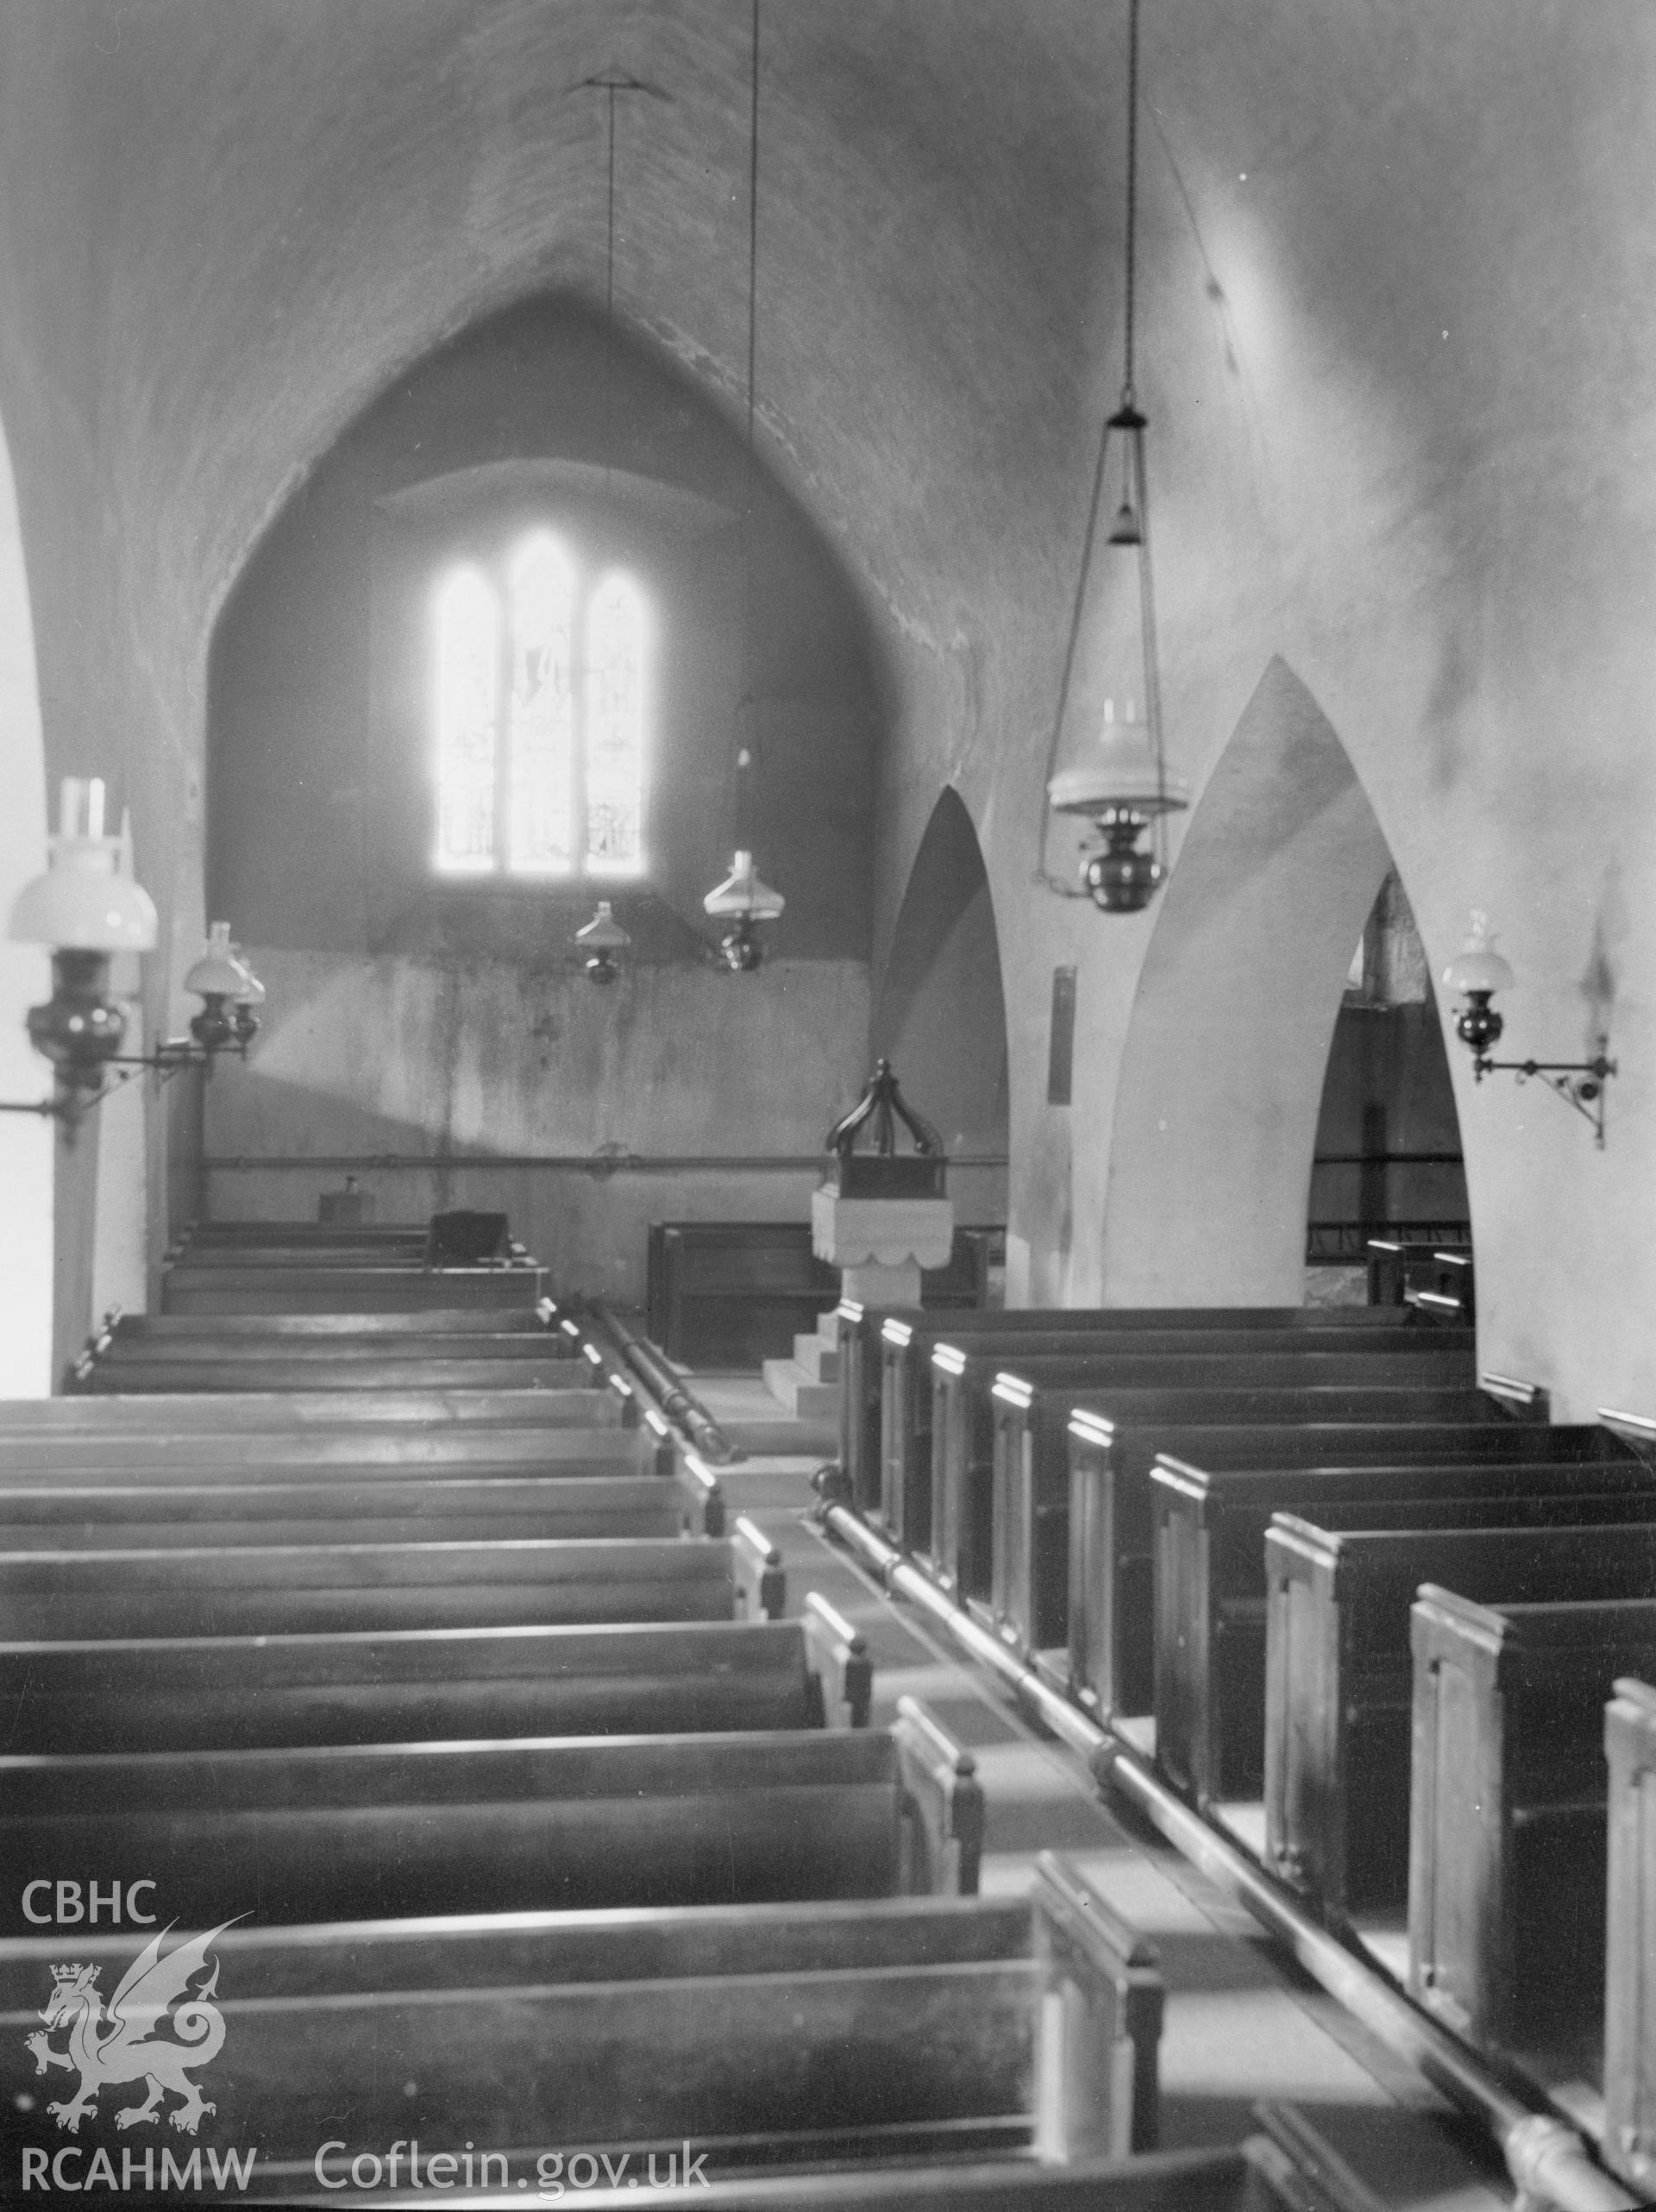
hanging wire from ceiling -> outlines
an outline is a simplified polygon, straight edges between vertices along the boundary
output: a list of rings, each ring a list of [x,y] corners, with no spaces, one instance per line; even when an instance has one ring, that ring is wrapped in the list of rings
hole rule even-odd
[[[749,227],[747,284],[747,353],[744,471],[742,523],[743,606],[743,691],[736,709],[732,763],[732,805],[736,844],[731,874],[703,902],[705,912],[729,924],[718,945],[719,958],[733,973],[755,973],[762,964],[763,952],[757,927],[778,920],[787,902],[758,876],[753,862],[759,760],[758,717],[756,709],[757,645],[756,541],[757,493],[756,423],[757,308],[760,198],[761,0],[751,0],[750,29]]]
[[[1104,423],[1095,468],[1082,554],[1063,658],[1057,705],[1047,752],[1044,803],[1038,820],[1036,879],[1063,896],[1087,896],[1112,911],[1135,911],[1145,904],[1166,875],[1165,814],[1186,803],[1168,776],[1164,745],[1144,438],[1147,424],[1136,397],[1140,41],[1140,0],[1128,0],[1126,147],[1123,272],[1123,376],[1117,407]],[[1089,812],[1107,839],[1109,851],[1086,863],[1082,891],[1052,875],[1046,866],[1046,837],[1058,756],[1067,723],[1095,553],[1113,436],[1122,448],[1121,498],[1106,543],[1137,553],[1145,725],[1153,763],[1154,785],[1129,781],[1113,799],[1101,778],[1095,804],[1066,798],[1063,811]],[[1147,822],[1152,830],[1150,856],[1132,852],[1137,836]]]
[[[751,850],[756,761],[756,717],[754,712],[756,650],[755,531],[756,489],[756,391],[760,143],[761,0],[751,0],[750,51],[750,133],[748,184],[747,329],[743,540],[743,689],[736,716],[735,813],[737,845]]]

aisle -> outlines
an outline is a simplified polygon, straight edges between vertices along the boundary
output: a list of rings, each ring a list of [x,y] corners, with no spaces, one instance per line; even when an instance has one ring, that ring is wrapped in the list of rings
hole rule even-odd
[[[1471,2132],[1329,1998],[1271,1956],[1254,1923],[1151,1832],[1107,1808],[1080,1757],[1036,1731],[998,1686],[957,1659],[912,1611],[893,1600],[813,1524],[810,1480],[821,1454],[756,1455],[719,1473],[732,1512],[749,1514],[781,1552],[787,1572],[790,1613],[816,1588],[868,1637],[875,1668],[875,1725],[888,1721],[899,1695],[920,1696],[976,1758],[989,1809],[982,1887],[986,1894],[1019,1892],[1040,1849],[1061,1849],[1095,1878],[1122,1914],[1157,1945],[1169,1994],[1160,2053],[1164,2140],[1170,2148],[1229,2144],[1248,2131],[1255,2102],[1275,2098],[1303,2105],[1383,2206],[1486,2212],[1510,2203],[1499,2168],[1464,2148]],[[710,1408],[741,1403],[738,1379],[696,1377],[694,1387]]]

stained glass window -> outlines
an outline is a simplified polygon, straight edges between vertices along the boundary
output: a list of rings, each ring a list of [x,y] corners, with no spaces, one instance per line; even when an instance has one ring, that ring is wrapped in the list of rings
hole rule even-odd
[[[574,575],[557,539],[539,532],[522,546],[510,568],[511,687],[508,711],[510,782],[508,808],[509,868],[518,873],[568,873],[574,861],[574,712],[572,631]]]
[[[643,781],[645,619],[640,594],[625,576],[610,575],[595,590],[588,613],[586,753],[586,848],[587,872],[594,876],[634,875],[643,869],[642,814]]]
[[[649,613],[637,586],[618,572],[604,575],[589,592],[562,540],[540,530],[511,546],[499,560],[457,568],[442,581],[436,598],[437,783],[436,867],[445,873],[620,877],[643,873]]]
[[[439,797],[436,864],[440,870],[460,873],[488,871],[495,865],[496,768],[499,662],[499,609],[496,594],[479,569],[467,568],[455,572],[440,588],[436,607],[436,707]]]

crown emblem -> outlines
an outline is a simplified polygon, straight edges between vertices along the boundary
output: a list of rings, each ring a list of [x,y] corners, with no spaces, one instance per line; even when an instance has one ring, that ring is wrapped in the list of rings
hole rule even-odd
[[[97,1979],[99,1969],[94,1966],[83,1967],[76,1963],[52,1968],[54,1984],[62,1985],[76,1983],[84,1974],[89,1985]]]

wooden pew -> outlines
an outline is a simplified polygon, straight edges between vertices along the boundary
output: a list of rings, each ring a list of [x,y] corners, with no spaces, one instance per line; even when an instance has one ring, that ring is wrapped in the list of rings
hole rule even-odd
[[[422,1430],[417,1424],[358,1425],[336,1430],[267,1428],[229,1432],[4,1437],[5,1479],[11,1485],[153,1484],[322,1480],[329,1469],[352,1480],[414,1479],[426,1474],[524,1476],[639,1475],[665,1463],[666,1455],[650,1431],[611,1426],[511,1427],[470,1424]]]
[[[888,1458],[884,1489],[901,1499],[906,1522],[936,1518],[930,1556],[943,1584],[982,1599],[993,1594],[994,1465],[997,1419],[992,1386],[998,1373],[1010,1372],[1026,1382],[1089,1392],[1108,1387],[1273,1387],[1358,1379],[1387,1387],[1408,1380],[1426,1387],[1473,1384],[1476,1379],[1471,1348],[1415,1331],[1367,1329],[1353,1349],[1351,1331],[1215,1331],[1101,1333],[1067,1339],[1030,1335],[1015,1348],[994,1336],[937,1343],[932,1352],[931,1443],[927,1468]],[[900,1452],[907,1443],[895,1421],[891,1441]]]
[[[104,1332],[115,1344],[165,1342],[185,1345],[202,1339],[304,1343],[339,1336],[393,1340],[430,1335],[520,1335],[542,1338],[567,1350],[567,1342],[536,1308],[493,1310],[484,1308],[359,1314],[342,1312],[276,1315],[215,1315],[116,1314]]]
[[[1409,1870],[1409,1985],[1416,1998],[1469,2039],[1488,2048],[1577,2060],[1571,2071],[1596,2073],[1605,1988],[1607,1782],[1603,1756],[1605,1701],[1621,1673],[1656,1674],[1656,1599],[1488,1607],[1427,1585],[1411,1611],[1414,1684]]]
[[[1154,1953],[1076,1870],[1046,1855],[1026,1899],[900,1899],[232,1929],[211,1938],[224,2044],[204,2084],[269,2185],[313,2190],[318,2147],[339,2142],[342,2092],[349,2102],[349,2152],[419,2133],[429,2145],[473,2141],[511,2155],[517,2172],[532,2175],[537,2154],[591,2143],[641,2156],[693,2140],[707,2167],[994,2154],[1036,2144],[1053,2161],[1153,2148],[1157,2127],[1156,2053],[1163,1995]],[[37,2033],[66,1950],[61,1932],[0,1944],[0,2094],[41,2099],[70,2084],[42,2083],[24,2035]],[[78,1934],[72,1956],[110,1992],[135,1956],[131,1937]]]
[[[200,1929],[250,1913],[260,1926],[436,1914],[774,1902],[809,1899],[976,1894],[984,1807],[974,1762],[919,1703],[904,1697],[891,1728],[499,1740],[0,1758],[0,1852],[12,1867],[67,1866],[106,1892],[139,1866],[157,1870],[166,1914]]]
[[[781,1617],[784,1591],[780,1556],[752,1524],[739,1518],[729,1538],[473,1541],[28,1552],[0,1556],[0,1619],[16,1641],[128,1638],[161,1632],[181,1637],[295,1634],[339,1631]]]
[[[267,1238],[229,1243],[190,1240],[172,1255],[166,1264],[172,1271],[190,1273],[223,1269],[271,1271],[292,1268],[316,1273],[334,1268],[424,1271],[425,1239],[423,1235],[417,1242],[367,1247],[331,1240],[298,1246]]]
[[[527,1362],[573,1360],[573,1348],[560,1330],[542,1325],[537,1311],[496,1313],[481,1310],[467,1316],[442,1316],[438,1326],[421,1314],[381,1316],[377,1320],[404,1324],[395,1331],[375,1325],[375,1316],[293,1316],[155,1317],[175,1324],[164,1329],[131,1329],[117,1322],[107,1333],[98,1364],[112,1368],[140,1368],[171,1361],[230,1364],[251,1361],[335,1362],[368,1358],[480,1359]],[[267,1320],[321,1320],[355,1323],[354,1328],[273,1331],[263,1326]],[[449,1327],[451,1319],[512,1324],[496,1328]]]
[[[1337,1914],[1393,1909],[1405,1901],[1408,1889],[1411,1690],[1409,1610],[1417,1589],[1430,1581],[1478,1601],[1542,1603],[1644,1596],[1656,1587],[1656,1526],[1647,1524],[1549,1529],[1472,1528],[1332,1531],[1284,1513],[1275,1518],[1266,1536],[1268,1593],[1265,1810],[1267,1860],[1273,1870]]]
[[[814,1591],[796,1620],[499,1628],[0,1644],[0,1752],[56,1756],[98,1751],[278,1748],[480,1738],[868,1726],[873,1675],[865,1640]]]
[[[1070,1492],[1069,1427],[1072,1412],[1087,1410],[1148,1439],[1177,1425],[1387,1424],[1472,1423],[1489,1417],[1492,1403],[1476,1389],[1399,1379],[1393,1387],[1360,1379],[1365,1364],[1358,1358],[1350,1364],[1351,1380],[1270,1387],[1114,1387],[1101,1392],[1044,1377],[1035,1380],[1006,1369],[991,1386],[994,1422],[989,1616],[1006,1639],[1027,1654],[1053,1650],[1067,1644]],[[1131,1468],[1118,1456],[1115,1472],[1117,1541],[1149,1553],[1148,1460]],[[1150,1674],[1149,1613],[1145,1612],[1139,1665],[1145,1678]]]
[[[1601,1458],[1616,1448],[1596,1425],[1559,1427],[1515,1418],[1490,1402],[1484,1418],[1473,1423],[1438,1422],[1201,1425],[1169,1420],[1138,1425],[1081,1406],[1070,1419],[1070,1580],[1068,1685],[1086,1706],[1105,1714],[1147,1714],[1153,1707],[1154,1624],[1150,1469],[1162,1455],[1209,1471],[1236,1467],[1284,1470],[1358,1465],[1551,1463],[1564,1466]]]
[[[395,1223],[370,1222],[339,1223],[313,1220],[208,1220],[193,1222],[185,1229],[174,1248],[180,1249],[194,1245],[224,1245],[247,1241],[285,1244],[292,1246],[341,1244],[367,1250],[405,1246],[417,1252],[423,1249],[428,1231],[425,1222]]]
[[[166,1343],[111,1348],[76,1370],[74,1392],[97,1394],[377,1391],[445,1387],[484,1390],[589,1391],[592,1371],[549,1339],[450,1336],[390,1343],[336,1338],[298,1347],[280,1342],[257,1347],[243,1341],[176,1348]]]
[[[0,1480],[0,1555],[42,1550],[207,1548],[329,1543],[386,1543],[530,1538],[618,1536],[656,1537],[707,1533],[703,1495],[657,1474],[574,1474],[565,1477],[397,1480],[189,1483],[85,1482],[27,1485]]]
[[[137,1394],[121,1399],[79,1396],[0,1401],[0,1437],[8,1448],[28,1439],[93,1437],[101,1440],[149,1436],[226,1435],[279,1426],[282,1430],[386,1430],[439,1434],[494,1426],[518,1429],[590,1428],[620,1423],[624,1403],[618,1390],[594,1380],[590,1388],[529,1392],[412,1387],[346,1395],[326,1391],[285,1393],[247,1392],[168,1397]]]
[[[1385,1467],[1203,1469],[1164,1456],[1152,1467],[1157,1759],[1167,1777],[1201,1804],[1259,1796],[1263,1788],[1265,1612],[1264,1532],[1279,1509],[1338,1529],[1458,1524],[1467,1519],[1466,1500],[1481,1522],[1538,1525],[1656,1518],[1656,1475],[1603,1430],[1604,1459],[1559,1467],[1552,1459],[1478,1467],[1436,1460]]]
[[[179,1264],[162,1275],[160,1310],[165,1314],[302,1313],[328,1310],[362,1312],[449,1308],[532,1308],[545,1292],[544,1270],[529,1266],[445,1270],[430,1273],[398,1266],[315,1268],[202,1267]]]
[[[1299,1308],[1036,1309],[940,1313],[920,1307],[882,1310],[844,1298],[836,1310],[838,1335],[842,1495],[864,1513],[883,1512],[881,1471],[887,1460],[924,1467],[929,1461],[932,1354],[938,1341],[969,1344],[982,1339],[1146,1331],[1164,1334],[1207,1329],[1352,1329],[1396,1326],[1396,1316],[1371,1314],[1367,1309],[1316,1310]]]
[[[1619,1680],[1604,1716],[1604,1745],[1609,1772],[1607,1968],[1603,2073],[1605,2158],[1619,2174],[1647,2197],[1656,2186],[1656,1974],[1652,1963],[1656,1957],[1656,1690],[1649,1681]]]

